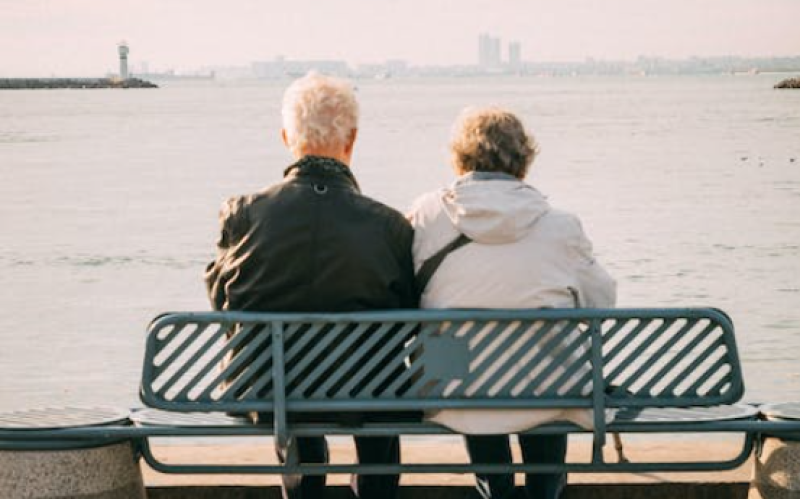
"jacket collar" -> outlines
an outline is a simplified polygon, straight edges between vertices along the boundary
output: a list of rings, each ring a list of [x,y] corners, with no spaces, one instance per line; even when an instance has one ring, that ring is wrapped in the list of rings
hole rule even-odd
[[[284,174],[285,178],[321,177],[336,183],[343,183],[351,186],[360,192],[360,188],[351,170],[346,165],[335,159],[327,157],[307,155],[300,159],[296,162],[285,169]]]
[[[465,174],[456,179],[454,185],[463,185],[473,183],[479,181],[499,180],[506,181],[511,181],[522,182],[516,177],[507,173],[499,172],[474,171]]]

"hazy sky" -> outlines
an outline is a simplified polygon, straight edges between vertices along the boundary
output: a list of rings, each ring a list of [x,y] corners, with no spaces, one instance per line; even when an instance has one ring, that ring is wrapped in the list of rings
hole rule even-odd
[[[418,64],[476,63],[478,34],[485,31],[501,37],[505,48],[508,39],[521,41],[524,60],[574,60],[588,57],[630,59],[642,54],[679,58],[691,56],[727,55],[762,56],[800,55],[800,0],[283,0],[0,0],[0,76],[101,75],[116,68],[116,43],[125,38],[131,46],[130,62],[135,66],[146,60],[154,70],[190,68],[206,65],[247,65],[254,60],[269,60],[280,54],[292,59],[343,59],[351,63],[380,62],[392,57]]]

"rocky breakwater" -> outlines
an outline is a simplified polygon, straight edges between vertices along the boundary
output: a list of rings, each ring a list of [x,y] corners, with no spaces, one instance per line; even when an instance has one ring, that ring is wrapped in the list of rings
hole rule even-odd
[[[791,88],[796,89],[800,89],[800,76],[795,78],[789,78],[782,81],[773,86],[777,89]]]
[[[158,86],[148,81],[135,78],[131,78],[123,80],[118,78],[11,78],[9,79],[0,79],[0,90],[7,89],[78,89],[135,88],[158,88]]]

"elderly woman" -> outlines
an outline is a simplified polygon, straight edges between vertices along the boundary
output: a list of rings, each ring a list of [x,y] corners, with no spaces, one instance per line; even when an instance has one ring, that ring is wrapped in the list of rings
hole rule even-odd
[[[376,309],[414,308],[416,304],[411,246],[414,232],[402,214],[362,194],[350,167],[358,126],[358,106],[352,86],[346,81],[317,74],[310,74],[290,84],[284,95],[282,139],[295,160],[284,171],[284,180],[254,194],[234,197],[223,204],[217,257],[207,268],[206,281],[212,305],[218,310],[343,312]],[[356,437],[358,460],[368,463],[397,464],[400,458],[398,437]],[[367,475],[357,477],[353,484],[359,498],[389,499],[395,496],[400,478],[396,475]],[[317,499],[324,496],[325,476],[284,476],[284,497],[288,499]],[[296,448],[300,462],[327,463],[328,451],[324,437],[297,437]],[[257,385],[263,372],[254,367],[246,367],[230,375]],[[346,416],[334,413],[323,415],[335,421]],[[259,418],[271,419],[271,414],[260,414]],[[293,367],[292,359],[288,359],[288,371]]]
[[[438,268],[428,277],[421,296],[421,308],[480,308],[609,307],[615,304],[615,282],[592,257],[592,247],[575,215],[552,208],[542,194],[523,181],[537,153],[537,144],[516,116],[502,109],[466,109],[455,123],[451,145],[453,167],[458,178],[449,187],[423,195],[414,204],[409,218],[415,230],[413,250],[416,270],[431,268],[427,262],[438,260]],[[497,433],[498,425],[507,424],[509,418],[527,416],[519,413],[504,413],[493,421],[485,419],[493,415],[480,411],[447,410],[437,414],[434,420],[469,433]],[[520,436],[519,440],[524,461],[528,463],[556,463],[565,461],[567,435]],[[473,435],[465,439],[473,463],[511,463],[509,438],[504,435]],[[566,482],[566,474],[526,474],[526,491],[529,498],[558,498]],[[486,499],[511,497],[514,488],[513,475],[477,475],[479,493]]]

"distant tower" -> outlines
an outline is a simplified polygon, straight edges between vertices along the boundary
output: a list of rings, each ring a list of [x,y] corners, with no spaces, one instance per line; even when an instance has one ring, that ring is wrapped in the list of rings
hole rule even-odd
[[[483,33],[479,35],[478,44],[478,64],[481,66],[486,66],[488,63],[488,41],[489,35]]]
[[[123,41],[118,44],[118,50],[120,61],[120,78],[124,80],[128,79],[128,58],[129,48],[126,42]]]
[[[478,52],[478,64],[483,67],[498,67],[501,63],[501,53],[500,51],[501,41],[499,37],[494,37],[487,33],[479,35]]]
[[[500,66],[502,62],[501,53],[501,39],[498,37],[491,37],[490,65],[494,67]]]
[[[519,42],[511,42],[509,45],[509,64],[512,68],[517,69],[521,66],[521,46]]]

